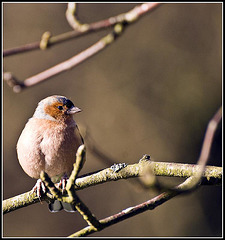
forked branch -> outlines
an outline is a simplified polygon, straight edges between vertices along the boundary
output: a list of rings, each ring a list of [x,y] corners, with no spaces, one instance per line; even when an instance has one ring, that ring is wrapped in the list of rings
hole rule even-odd
[[[74,67],[88,59],[102,50],[114,42],[123,32],[126,27],[135,22],[143,15],[159,6],[159,3],[145,3],[137,6],[129,12],[118,15],[105,20],[100,21],[96,23],[86,24],[81,24],[77,19],[75,15],[76,4],[72,3],[68,3],[68,8],[66,12],[66,16],[68,20],[70,25],[74,28],[74,32],[65,33],[61,35],[53,38],[49,32],[44,33],[40,42],[30,44],[18,48],[6,50],[3,52],[3,56],[8,56],[13,54],[20,53],[36,49],[45,49],[57,43],[88,33],[109,27],[113,27],[113,31],[98,41],[94,44],[78,54],[69,59],[50,68],[38,74],[28,78],[23,81],[17,79],[12,73],[8,72],[4,72],[3,78],[7,83],[11,88],[12,86],[14,92],[18,93],[27,88],[33,86]]]

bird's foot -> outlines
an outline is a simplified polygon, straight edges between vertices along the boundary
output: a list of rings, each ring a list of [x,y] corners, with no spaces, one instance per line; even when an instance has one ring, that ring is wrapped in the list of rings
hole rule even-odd
[[[32,189],[33,192],[37,192],[36,193],[39,199],[43,196],[42,195],[46,193],[46,186],[45,186],[43,181],[40,179],[38,179],[35,185]]]
[[[65,191],[67,182],[68,181],[68,177],[67,176],[63,176],[59,182],[60,183],[58,183],[54,185],[58,188],[61,188],[62,189],[62,193]]]

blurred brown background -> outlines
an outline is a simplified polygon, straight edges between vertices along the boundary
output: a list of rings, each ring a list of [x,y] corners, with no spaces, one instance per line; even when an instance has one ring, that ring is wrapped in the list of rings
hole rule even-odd
[[[58,94],[67,96],[84,111],[75,116],[78,126],[87,128],[99,149],[119,162],[125,162],[129,164],[137,163],[143,154],[149,154],[157,161],[189,163],[196,163],[199,156],[207,124],[221,104],[222,94],[222,78],[221,74],[222,64],[222,3],[217,3],[193,4],[165,4],[127,28],[122,36],[112,45],[97,55],[73,69],[17,94],[4,83],[3,90],[3,200],[30,190],[36,182],[24,173],[17,160],[16,145],[18,138],[28,118],[32,116],[38,102],[47,96]],[[152,211],[148,211],[90,236],[144,236],[148,237],[205,236],[222,236],[222,186],[205,186],[188,195],[176,197]],[[66,3],[22,3],[4,3],[3,8],[3,36],[4,50],[40,40],[42,33],[48,31],[55,35],[72,30],[65,19]],[[51,214],[45,201],[7,214],[3,218],[3,235],[9,237],[29,237],[67,236],[87,225],[78,212],[74,214],[63,212]],[[4,58],[4,71],[11,71],[21,80],[31,76],[73,56],[93,44],[111,30],[105,30],[63,43],[44,51],[38,50]],[[158,193],[138,190],[126,181],[122,180],[93,187],[77,192],[80,197],[97,217],[101,219],[154,197]],[[118,3],[112,4],[90,4],[80,3],[78,7],[78,17],[83,22],[93,22],[128,11],[137,4]],[[222,161],[221,133],[221,123],[216,133],[209,165],[220,166]],[[109,166],[98,159],[87,149],[87,161],[81,174],[95,171]]]

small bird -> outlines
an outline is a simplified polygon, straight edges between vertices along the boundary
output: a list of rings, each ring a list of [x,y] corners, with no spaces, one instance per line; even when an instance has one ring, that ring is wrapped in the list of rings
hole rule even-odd
[[[74,107],[74,103],[64,96],[54,95],[46,98],[40,101],[33,115],[26,124],[17,142],[17,153],[20,164],[25,172],[31,177],[39,180],[33,189],[37,190],[39,183],[39,191],[40,189],[40,184],[41,180],[39,178],[41,171],[45,171],[54,183],[58,183],[71,174],[76,157],[76,153],[79,146],[83,144],[83,140],[76,123],[73,118],[73,115],[81,111],[78,107]],[[57,200],[55,202],[49,204],[49,210],[52,212],[57,212],[63,209],[70,212],[75,211],[75,207],[68,203],[64,203]]]

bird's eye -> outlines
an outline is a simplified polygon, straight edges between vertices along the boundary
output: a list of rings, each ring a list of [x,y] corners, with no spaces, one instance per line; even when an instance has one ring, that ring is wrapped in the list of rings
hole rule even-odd
[[[58,106],[57,108],[60,110],[64,109],[63,108],[63,106]]]
[[[73,103],[69,100],[67,100],[66,102],[66,106],[69,110],[73,105]]]

